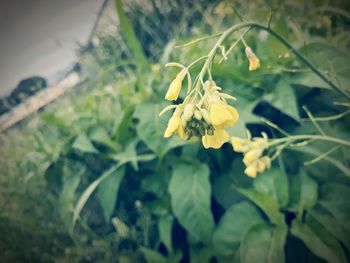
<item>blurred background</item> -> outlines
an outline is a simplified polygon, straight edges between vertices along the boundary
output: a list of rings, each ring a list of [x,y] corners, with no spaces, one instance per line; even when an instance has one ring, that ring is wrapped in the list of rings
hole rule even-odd
[[[217,52],[212,69],[213,78],[223,91],[237,98],[232,104],[239,112],[241,118],[234,127],[228,130],[231,136],[245,137],[247,128],[254,137],[264,132],[272,139],[304,134],[327,136],[349,143],[349,101],[345,94],[349,94],[350,2],[321,0],[272,1],[146,0],[61,0],[0,1],[0,80],[0,262],[290,262],[348,262],[350,254],[350,167],[349,147],[326,141],[313,141],[305,147],[287,147],[267,171],[253,179],[245,176],[242,154],[234,152],[227,142],[220,150],[204,149],[199,139],[184,141],[176,137],[165,139],[163,134],[170,116],[169,112],[159,118],[159,112],[171,103],[164,101],[164,95],[179,69],[164,66],[171,61],[187,65],[200,57],[207,55],[217,40],[215,35],[234,25],[252,21],[270,29],[288,43],[330,82],[325,81],[266,30],[251,29],[244,39],[260,59],[261,67],[252,73],[241,41],[223,63],[219,63],[223,51],[241,36],[243,30],[232,34]],[[200,63],[190,69],[193,79],[201,70]],[[184,47],[176,46],[203,38],[207,39]],[[178,102],[182,102],[186,94],[184,86]]]

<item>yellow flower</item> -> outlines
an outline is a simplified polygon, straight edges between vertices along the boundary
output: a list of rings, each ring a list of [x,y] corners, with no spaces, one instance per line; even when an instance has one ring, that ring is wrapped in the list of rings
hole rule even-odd
[[[187,73],[186,69],[183,69],[170,84],[169,88],[166,94],[165,99],[169,100],[170,101],[177,100],[178,97],[180,93],[182,86],[182,84],[183,80]]]
[[[254,162],[262,155],[263,151],[262,149],[253,149],[249,151],[244,155],[243,161],[245,165],[249,165]]]
[[[164,134],[164,138],[168,138],[172,136],[175,132],[181,139],[186,139],[186,135],[185,132],[181,119],[178,115],[173,115],[169,120],[168,125],[166,129]]]
[[[225,130],[221,129],[216,129],[218,130],[214,130],[214,134],[212,135],[207,135],[207,134],[202,137],[202,142],[204,146],[206,149],[210,148],[219,149],[223,144],[229,140],[229,136],[227,132]]]
[[[246,140],[243,139],[238,137],[233,137],[232,136],[231,141],[234,151],[239,152],[245,152],[249,150],[249,146],[246,141]]]
[[[169,119],[167,127],[164,134],[164,138],[168,138],[172,136],[177,130],[180,125],[181,121],[180,117],[176,115],[174,115]]]
[[[249,71],[253,71],[259,68],[260,66],[260,61],[252,50],[248,45],[245,49],[245,52],[247,57],[249,61]]]
[[[210,123],[215,127],[217,128],[221,128],[221,129],[226,126],[232,126],[238,121],[239,117],[239,115],[236,109],[229,105],[222,102],[219,102],[211,104],[209,114]]]
[[[245,171],[244,171],[246,175],[250,177],[255,178],[257,173],[257,166],[256,162],[246,167]]]

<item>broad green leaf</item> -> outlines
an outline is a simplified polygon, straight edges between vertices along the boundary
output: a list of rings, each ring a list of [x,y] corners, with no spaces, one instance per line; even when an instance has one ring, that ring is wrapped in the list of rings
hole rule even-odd
[[[285,258],[284,253],[284,245],[286,237],[287,231],[287,227],[284,223],[278,225],[274,228],[270,226],[265,223],[263,223],[252,226],[244,236],[241,243],[240,248],[240,258],[242,263],[264,262],[269,263],[275,263],[279,262],[283,263]]]
[[[342,242],[347,249],[350,250],[350,231],[345,228],[340,224],[337,221],[331,214],[330,212],[326,211],[323,209],[316,207],[308,212],[308,216],[319,222],[322,226],[338,240]]]
[[[303,173],[300,175],[301,179],[301,187],[300,196],[299,207],[301,210],[305,209],[309,209],[313,207],[317,202],[318,198],[318,187],[317,182],[307,175]]]
[[[278,201],[279,206],[282,207],[286,206],[288,204],[289,198],[288,179],[286,175],[279,169],[275,168],[271,168],[271,169],[266,171],[261,175],[257,177],[254,181],[254,187],[257,191],[268,194],[274,197],[275,200]]]
[[[172,233],[173,223],[174,219],[172,215],[163,215],[165,216],[161,216],[158,221],[158,230],[161,242],[166,246],[168,252],[171,253],[173,252],[172,239]]]
[[[137,38],[131,23],[129,21],[128,17],[127,17],[123,7],[123,4],[121,0],[116,0],[115,2],[116,10],[118,15],[119,23],[121,30],[127,42],[134,54],[139,64],[139,67],[144,68],[148,65],[148,62],[144,53],[141,47],[140,42]]]
[[[213,244],[216,256],[220,262],[232,262],[239,247],[242,238],[245,233],[254,225],[264,222],[258,210],[250,203],[245,201],[234,205],[227,210],[221,219],[213,235]]]
[[[72,218],[72,212],[74,207],[75,195],[76,190],[79,185],[82,176],[85,171],[85,166],[84,166],[77,162],[70,162],[66,161],[62,167],[63,177],[63,185],[62,190],[59,196],[60,212],[63,221],[68,229]]]
[[[97,196],[99,199],[103,209],[104,215],[106,222],[109,222],[110,218],[111,217],[115,207],[117,200],[119,189],[121,182],[124,177],[125,173],[125,166],[124,166],[116,170],[115,170],[115,171],[102,181],[98,187],[97,192]]]
[[[210,263],[213,256],[213,252],[211,248],[206,246],[191,245],[190,248],[190,262],[193,263]]]
[[[214,177],[213,189],[213,195],[216,200],[220,205],[226,209],[239,202],[245,200],[244,196],[238,192],[236,190],[233,185],[235,180],[231,177],[236,176],[237,179],[237,174],[228,172],[227,173],[221,174]],[[241,159],[239,162],[242,163]],[[246,177],[248,176],[243,175]]]
[[[350,227],[349,223],[350,217],[350,187],[342,184],[336,183],[328,183],[323,185],[321,189],[321,198],[319,202],[321,206],[331,212],[331,213],[343,227],[350,231]]]
[[[270,195],[265,193],[259,192],[258,191],[254,189],[250,189],[236,188],[238,192],[239,192],[249,199],[264,211],[264,212],[268,217],[272,223],[275,223],[280,220],[280,219],[282,215],[279,211],[279,207],[277,201]]]
[[[116,116],[116,119],[114,123],[113,131],[113,135],[112,137],[122,144],[123,142],[127,141],[130,136],[129,129],[132,118],[134,112],[135,106],[131,104],[123,109],[123,111]]]
[[[76,149],[84,153],[98,153],[98,151],[93,145],[90,140],[87,136],[86,134],[80,134],[75,140],[72,146],[73,149]]]
[[[79,199],[74,209],[73,213],[72,228],[74,228],[75,223],[79,216],[81,211],[90,197],[91,195],[102,181],[107,178],[111,175],[125,163],[121,162],[117,164],[116,164],[106,171],[98,178],[89,185],[83,193]]]
[[[317,202],[318,198],[318,187],[317,182],[307,175],[303,171],[296,175],[291,176],[290,181],[290,201],[288,205],[289,209],[302,214],[303,210],[312,208]]]
[[[192,165],[188,164],[183,164],[179,166],[175,167],[169,186],[169,192],[171,196],[171,203],[174,214],[181,224],[194,238],[198,242],[210,243],[212,232],[214,228],[214,221],[210,206],[211,206],[211,189],[209,179],[209,170],[206,165],[194,163]]]
[[[339,50],[335,47],[328,44],[324,42],[314,42],[306,45],[301,48],[300,51],[303,54],[318,68],[322,69],[322,70],[330,72],[336,75],[338,74],[344,77],[349,78],[350,72],[350,66],[348,62],[350,58],[350,56]]]
[[[153,154],[145,154],[137,155],[136,147],[138,142],[138,140],[137,139],[132,141],[127,144],[125,149],[121,152],[110,156],[113,160],[117,161],[120,163],[131,163],[131,164],[136,171],[138,170],[138,163],[141,162],[145,162],[150,161],[156,158],[157,157]]]
[[[92,129],[89,134],[89,139],[90,137],[91,141],[102,144],[114,150],[116,150],[118,149],[118,145],[114,142],[111,139],[108,134],[107,130],[101,126],[98,126],[93,129]]]
[[[291,229],[291,233],[295,236],[303,241],[304,243],[314,254],[330,263],[338,263],[345,262],[342,254],[339,255],[335,249],[327,244],[324,239],[328,240],[328,242],[334,243],[336,242],[335,238],[333,241],[330,233],[325,237],[319,236],[323,233],[318,233],[313,230],[310,226],[297,220],[293,220]]]
[[[264,100],[265,100],[272,105],[272,106],[280,111],[285,114],[296,120],[299,120],[299,115],[296,97],[293,89],[291,85],[290,81],[284,78],[278,82],[274,87],[273,91],[264,96]]]
[[[164,132],[166,128],[169,117],[170,116],[166,114],[160,117],[159,116],[160,111],[162,110],[164,105],[153,103],[145,103],[137,106],[134,115],[139,121],[137,128],[137,132],[139,136],[151,150],[155,152],[159,157],[163,157],[167,152],[173,148],[186,144],[186,141],[180,139],[176,136],[169,138],[164,138]]]
[[[145,247],[141,247],[140,249],[143,254],[145,258],[147,263],[166,263],[167,261],[165,257],[160,253],[159,252]]]
[[[300,85],[304,86],[308,88],[316,88],[327,89],[331,89],[331,87],[323,80],[313,72],[309,72],[305,73],[302,73],[299,75],[292,78],[291,83],[294,85]]]

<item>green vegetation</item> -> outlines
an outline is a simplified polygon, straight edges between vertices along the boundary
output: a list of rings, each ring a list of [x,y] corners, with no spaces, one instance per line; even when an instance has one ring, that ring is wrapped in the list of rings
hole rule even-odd
[[[255,1],[249,4],[245,1],[223,2],[199,1],[195,4],[186,4],[181,1],[165,1],[158,7],[155,1],[141,12],[136,3],[125,6],[125,16],[121,2],[117,0],[121,36],[100,38],[100,46],[90,48],[77,56],[89,78],[76,89],[35,115],[0,135],[0,262],[293,262],[348,262],[350,255],[350,202],[349,100],[344,94],[350,94],[349,83],[350,72],[349,59],[349,3],[321,1]],[[171,113],[159,114],[169,103],[164,100],[169,84],[180,71],[176,68],[165,68],[166,63],[175,61],[187,66],[197,59],[208,54],[218,40],[217,34],[243,22],[253,26],[243,37],[259,58],[261,67],[251,72],[242,41],[219,63],[230,46],[241,37],[245,29],[229,35],[213,54],[212,75],[222,92],[235,96],[237,101],[231,103],[238,111],[240,119],[234,126],[227,129],[231,136],[246,138],[246,128],[255,137],[260,137],[265,132],[278,153],[273,159],[271,168],[251,178],[244,173],[243,154],[233,151],[231,143],[226,143],[219,149],[205,149],[199,139],[183,140],[177,137],[163,138]],[[204,60],[191,67],[191,76],[198,76],[203,66]],[[184,86],[177,102],[182,102],[187,93]],[[299,57],[286,47],[286,43],[295,49]],[[281,43],[273,34],[281,36],[285,43]]]

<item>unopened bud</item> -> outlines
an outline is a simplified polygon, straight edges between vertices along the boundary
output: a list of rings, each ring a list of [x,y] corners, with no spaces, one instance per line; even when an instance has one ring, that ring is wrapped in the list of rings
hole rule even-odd
[[[252,71],[258,69],[260,66],[260,62],[256,55],[255,54],[249,46],[248,45],[245,49],[245,52],[247,57],[249,61],[249,71]]]
[[[202,114],[199,110],[195,110],[194,115],[196,119],[200,121],[202,118]]]
[[[209,112],[205,109],[201,109],[202,116],[205,122],[209,124],[212,124],[210,123]]]
[[[187,121],[191,119],[195,111],[195,105],[192,103],[190,103],[186,105],[184,110],[183,115],[184,117]]]

